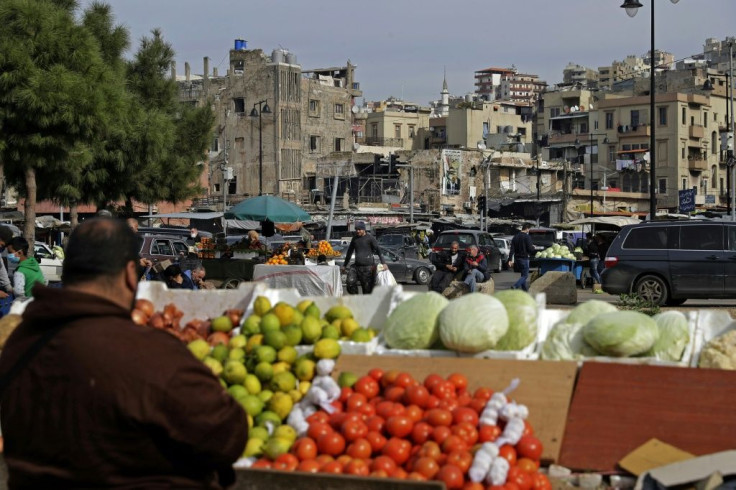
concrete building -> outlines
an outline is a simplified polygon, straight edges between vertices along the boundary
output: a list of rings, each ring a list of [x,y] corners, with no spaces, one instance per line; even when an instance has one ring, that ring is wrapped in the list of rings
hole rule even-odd
[[[600,89],[611,90],[615,84],[622,81],[630,78],[636,75],[641,75],[648,69],[648,65],[645,64],[643,58],[634,55],[630,55],[621,61],[613,61],[611,65],[607,66],[602,66],[598,68],[599,77],[598,86]]]
[[[363,95],[354,79],[354,64],[341,67],[303,71],[294,54],[278,48],[269,57],[259,49],[247,49],[242,45],[229,52],[229,68],[224,76],[209,73],[209,62],[205,57],[203,76],[197,78],[190,76],[187,63],[185,80],[179,81],[180,99],[184,102],[199,104],[211,103],[216,117],[207,171],[207,198],[200,200],[200,205],[222,209],[223,195],[228,205],[259,193],[272,194],[296,200],[303,199],[314,183],[314,162],[321,157],[336,151],[351,151],[357,129],[353,125],[354,98]]]
[[[577,136],[590,131],[591,125],[590,115],[591,107],[594,103],[594,92],[588,89],[572,87],[560,87],[556,90],[545,92],[537,105],[537,115],[535,125],[535,134],[536,142],[540,145],[543,160],[560,160],[575,161],[579,154],[574,143]]]
[[[372,111],[367,113],[365,123],[366,132],[365,144],[369,146],[379,146],[407,150],[411,150],[423,148],[423,140],[418,137],[419,131],[428,129],[431,110],[429,107],[422,107],[416,104],[404,102],[394,98],[390,99],[372,104]]]
[[[583,88],[589,88],[593,89],[597,87],[599,78],[598,71],[587,67],[570,62],[563,70],[563,84],[570,86],[570,85]]]
[[[523,143],[531,142],[532,127],[531,118],[522,117],[523,104],[509,102],[478,100],[450,108],[446,122],[446,147],[451,148],[478,148],[480,144],[485,144],[488,136],[494,134],[516,135],[518,142]]]
[[[498,100],[505,100],[533,105],[546,86],[546,82],[539,80],[538,75],[518,73],[517,69],[513,66],[509,68],[502,68],[492,67],[474,72],[476,92],[487,101]]]

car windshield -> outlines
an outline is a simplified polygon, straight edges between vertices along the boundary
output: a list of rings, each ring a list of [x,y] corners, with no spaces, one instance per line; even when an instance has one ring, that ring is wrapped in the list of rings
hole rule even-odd
[[[506,248],[506,243],[504,240],[500,239],[494,239],[495,244],[500,248]]]
[[[384,235],[378,238],[378,243],[384,246],[389,246],[387,247],[396,246],[401,246],[403,243],[403,236],[399,235]]]
[[[556,236],[554,231],[539,231],[531,230],[529,233],[533,243],[536,245],[552,245],[555,241]]]
[[[381,247],[381,252],[385,259],[393,261],[397,261],[397,257],[394,253],[383,247]]]
[[[440,235],[435,243],[435,247],[449,248],[453,241],[457,241],[460,245],[461,248],[466,248],[470,246],[475,244],[474,236],[470,233],[448,233]]]

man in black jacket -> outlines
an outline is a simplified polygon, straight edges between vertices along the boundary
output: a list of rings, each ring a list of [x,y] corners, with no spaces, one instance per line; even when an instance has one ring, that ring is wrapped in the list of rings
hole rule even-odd
[[[521,271],[521,276],[512,287],[512,289],[521,289],[528,292],[527,280],[529,275],[529,261],[535,252],[534,245],[529,234],[530,225],[524,224],[521,231],[511,240],[511,248],[509,260],[509,267],[513,268],[515,262],[517,266],[516,270]]]
[[[441,294],[458,274],[463,272],[466,253],[460,250],[458,241],[453,241],[449,250],[444,250],[436,254],[431,254],[431,260],[436,269],[432,276],[431,282],[429,288],[431,290]]]
[[[366,227],[364,221],[358,221],[355,225],[356,233],[349,244],[344,261],[343,268],[347,269],[353,253],[355,253],[355,267],[357,275],[363,294],[370,294],[374,286],[376,270],[374,263],[374,253],[378,255],[381,264],[385,265],[385,261],[382,256],[380,248],[375,238],[366,232]]]

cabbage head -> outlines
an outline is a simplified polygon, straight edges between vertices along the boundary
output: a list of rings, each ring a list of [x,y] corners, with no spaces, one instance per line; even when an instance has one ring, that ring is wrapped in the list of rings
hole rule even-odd
[[[508,331],[509,321],[505,307],[497,298],[480,293],[472,293],[453,300],[442,311],[439,316],[439,334],[444,345],[451,350],[468,353],[476,353],[494,348],[498,342]]]
[[[437,320],[441,311],[448,305],[449,301],[441,295],[433,291],[425,293],[418,294],[399,304],[387,318],[383,333],[385,340],[389,347],[397,349],[428,349],[437,341],[439,334]]]
[[[591,319],[600,314],[618,311],[612,304],[598,300],[589,300],[575,307],[564,321],[567,323],[576,323],[584,325],[588,323]]]
[[[541,352],[541,358],[545,360],[578,360],[588,356],[595,356],[599,354],[585,342],[583,335],[583,325],[575,323],[567,323],[564,321],[560,321],[553,326],[544,342]]]
[[[659,332],[659,337],[653,346],[645,355],[662,360],[679,362],[690,339],[687,317],[681,312],[673,310],[661,313],[652,317],[656,322]]]
[[[536,339],[537,333],[537,325],[538,311],[537,304],[533,297],[528,293],[521,290],[513,290],[509,289],[498,292],[493,297],[502,302],[506,310],[509,322],[509,326],[508,330],[495,347],[496,350],[514,351],[523,349],[532,343]]]
[[[655,321],[647,315],[633,311],[617,311],[609,313],[604,313],[596,316],[583,327],[583,333],[585,341],[601,354],[614,357],[629,357],[644,353],[651,349],[659,337],[659,330]]]

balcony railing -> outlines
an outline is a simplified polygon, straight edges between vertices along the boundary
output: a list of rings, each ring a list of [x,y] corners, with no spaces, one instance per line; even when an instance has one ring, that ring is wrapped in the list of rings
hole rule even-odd
[[[689,137],[693,139],[699,139],[704,137],[705,135],[704,127],[699,125],[691,125],[689,128]]]
[[[621,138],[635,137],[650,136],[650,125],[640,125],[635,127],[631,126],[622,126],[618,128],[618,137]]]
[[[549,135],[549,145],[558,144],[574,144],[576,138],[579,137],[582,144],[583,140],[583,135],[579,135],[571,132],[572,133],[553,133]]]
[[[696,158],[690,159],[689,157],[688,162],[688,169],[694,171],[706,171],[708,167],[708,162],[704,159],[694,159]]]
[[[367,137],[365,141],[367,146],[381,146],[400,147],[404,147],[404,142],[403,138],[396,138],[374,137]]]

